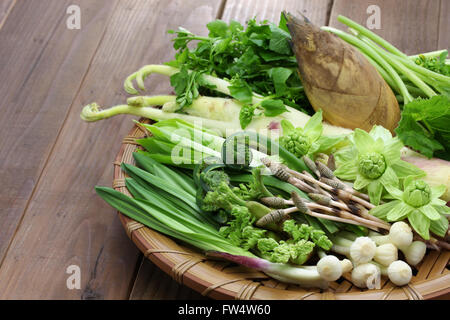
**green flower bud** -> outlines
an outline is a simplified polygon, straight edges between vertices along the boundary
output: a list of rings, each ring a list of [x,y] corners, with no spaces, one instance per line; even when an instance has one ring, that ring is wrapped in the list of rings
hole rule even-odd
[[[360,157],[358,165],[358,169],[361,175],[369,179],[376,179],[380,177],[385,172],[386,168],[386,162],[384,156],[376,152],[372,152],[361,156]]]
[[[424,206],[428,204],[431,200],[431,190],[428,184],[421,180],[417,180],[412,182],[405,190],[403,196],[404,201],[408,204],[416,208]]]
[[[302,132],[298,130],[296,130],[280,138],[280,143],[282,147],[283,147],[293,154],[299,158],[307,154],[312,144],[310,138]]]

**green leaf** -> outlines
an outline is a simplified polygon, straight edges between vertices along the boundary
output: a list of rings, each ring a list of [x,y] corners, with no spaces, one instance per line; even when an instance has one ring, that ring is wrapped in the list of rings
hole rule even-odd
[[[387,167],[384,173],[379,179],[379,180],[383,185],[386,189],[389,186],[398,186],[399,182],[398,178],[394,171],[391,167]]]
[[[227,35],[228,27],[227,23],[221,20],[214,20],[216,21],[209,22],[207,25],[208,30],[210,31],[209,36],[212,37],[224,37]]]
[[[437,186],[431,186],[431,197],[432,199],[439,198],[446,192],[447,187],[444,185],[441,185]]]
[[[322,110],[320,109],[309,119],[305,125],[304,130],[305,134],[306,134],[310,137],[312,141],[316,141],[321,136],[323,131],[322,116]]]
[[[240,101],[244,103],[248,104],[252,103],[253,93],[251,88],[247,83],[245,80],[239,78],[235,78],[231,80],[231,84],[228,88],[230,91],[231,96]]]
[[[269,45],[269,49],[278,53],[287,55],[291,55],[292,53],[289,41],[291,37],[289,33],[279,28],[274,25],[270,25],[271,35],[271,37]]]
[[[382,126],[376,125],[374,125],[369,133],[370,136],[375,140],[381,138],[384,143],[391,141],[392,137],[392,136],[391,132]]]
[[[370,214],[381,219],[386,220],[387,220],[387,217],[388,213],[392,211],[394,207],[398,205],[398,204],[402,202],[399,200],[394,200],[381,205],[379,205],[369,211]]]
[[[390,195],[394,198],[396,199],[403,200],[403,192],[400,190],[395,186],[391,185],[386,185],[385,188]]]
[[[430,239],[429,232],[430,224],[430,220],[425,216],[418,210],[414,210],[409,214],[408,219],[409,222],[413,228],[423,239],[428,240]]]
[[[441,237],[445,237],[447,233],[449,225],[449,223],[448,219],[444,216],[439,216],[441,217],[437,220],[433,221],[430,222],[430,231],[431,231],[435,234]]]
[[[356,147],[360,154],[365,154],[371,152],[372,152],[375,141],[367,132],[358,128],[356,128],[353,135]]]
[[[401,150],[403,148],[403,144],[399,139],[395,138],[389,141],[384,143],[384,148],[382,152],[385,157],[386,163],[389,165],[393,165],[391,164],[395,163],[400,160]]]
[[[286,82],[293,72],[292,70],[287,68],[281,67],[277,67],[269,69],[268,73],[269,75],[273,80],[275,88],[276,94],[279,96],[283,95],[288,89]]]
[[[402,160],[399,160],[392,164],[391,163],[391,167],[394,171],[398,178],[402,179],[408,176],[421,177],[423,177],[427,175],[424,171],[412,164]]]
[[[414,211],[414,208],[401,201],[399,201],[396,206],[391,209],[391,210],[387,215],[387,220],[390,221],[397,221],[401,220],[407,216],[412,212]]]
[[[431,205],[430,204],[419,208],[418,208],[423,214],[431,220],[439,220],[441,216],[437,210]]]
[[[344,180],[348,180],[351,181],[355,180],[358,174],[357,164],[354,162],[347,162],[337,167],[337,168],[334,172],[335,175],[340,178]]]
[[[278,27],[283,30],[287,32],[289,32],[289,30],[287,26],[287,20],[286,15],[282,12],[280,16],[280,21]],[[444,59],[444,61],[446,57],[445,55]]]
[[[404,144],[430,158],[432,157],[434,153],[438,153],[444,160],[450,158],[450,139],[447,139],[450,130],[448,124],[450,121],[450,98],[444,95],[439,95],[428,99],[423,99],[419,98],[411,102],[404,106],[399,125],[395,131]]]
[[[342,145],[344,143],[345,137],[344,135],[338,136],[325,136],[321,135],[317,142],[320,146],[317,152],[329,154],[330,153],[334,153],[335,149],[339,149]]]
[[[444,203],[445,204],[435,205],[433,203],[434,208],[442,215],[450,215],[450,207],[449,207]]]
[[[282,121],[281,119],[281,123],[282,131],[283,135],[289,134],[291,132],[295,130],[295,128],[292,123],[288,120],[283,119]]]
[[[375,205],[378,205],[380,201],[382,192],[383,190],[383,185],[378,181],[372,181],[368,186],[368,193],[370,198],[370,202]]]
[[[353,186],[356,190],[360,190],[364,188],[372,182],[372,180],[370,180],[364,177],[360,174],[357,174],[356,179]]]
[[[272,117],[276,116],[283,113],[287,111],[286,107],[282,101],[278,100],[268,99],[269,100],[264,100],[261,104],[261,106],[265,109],[264,114],[265,116]]]
[[[255,107],[248,105],[243,105],[240,111],[239,118],[240,124],[242,129],[245,129],[251,122],[254,116]]]

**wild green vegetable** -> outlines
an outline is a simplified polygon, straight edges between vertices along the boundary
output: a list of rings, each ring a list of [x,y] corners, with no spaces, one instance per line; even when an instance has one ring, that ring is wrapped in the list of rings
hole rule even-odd
[[[396,199],[371,210],[370,213],[380,218],[390,221],[399,221],[407,218],[410,224],[421,237],[426,240],[430,239],[430,231],[439,236],[445,237],[448,229],[448,221],[446,216],[450,214],[450,208],[446,206],[446,202],[438,198],[445,192],[445,186],[435,187],[431,187],[422,180],[417,180],[416,177],[410,176],[404,180],[404,192],[393,186],[387,186],[388,192]]]
[[[383,191],[392,186],[397,187],[399,184],[399,179],[403,179],[410,175],[423,176],[426,174],[416,167],[400,159],[400,151],[404,146],[397,137],[393,138],[391,133],[387,130],[380,126],[374,126],[370,133],[364,131],[359,129],[355,129],[352,139],[352,145],[342,149],[335,154],[337,164],[337,168],[334,173],[337,177],[347,180],[354,181],[354,188],[358,190],[367,189],[372,204],[379,204]]]
[[[434,155],[442,159],[449,160],[450,156],[449,146],[450,136],[447,125],[443,126],[444,123],[448,123],[448,111],[450,107],[450,64],[446,58],[448,54],[447,50],[441,50],[409,57],[391,44],[374,33],[346,17],[339,16],[338,20],[348,26],[352,35],[330,27],[322,27],[322,29],[333,33],[359,49],[376,68],[393,90],[399,94],[398,100],[404,103],[401,119],[396,132],[404,144],[430,158]],[[438,123],[438,128],[434,127],[431,123]],[[421,98],[431,98],[426,100]]]
[[[442,95],[436,96],[430,99],[417,99],[409,103],[404,106],[401,119],[398,126],[395,131],[404,144],[430,158],[435,155],[443,159],[450,160],[450,98]]]
[[[443,51],[439,54],[434,56],[427,56],[423,54],[419,54],[414,60],[415,63],[421,66],[437,73],[444,74],[442,75],[450,76],[450,66],[447,62],[448,51],[446,50],[441,50]]]
[[[350,30],[355,36],[351,35],[339,30],[329,27],[323,27],[321,29],[334,33],[357,48],[364,54],[369,57],[369,61],[374,64],[376,68],[383,71],[380,73],[391,86],[396,91],[402,95],[403,102],[406,104],[410,102],[414,99],[413,95],[408,91],[406,85],[417,88],[430,98],[438,94],[436,92],[443,94],[449,94],[448,89],[450,85],[450,77],[445,74],[447,67],[441,67],[445,59],[444,54],[442,60],[439,58],[439,67],[432,69],[428,63],[428,68],[423,66],[423,63],[419,63],[413,61],[405,54],[388,42],[369,30],[355,22],[343,16],[339,16],[337,20],[348,26]],[[406,78],[404,81],[399,74]]]
[[[165,64],[178,68],[187,68],[195,72],[199,72],[230,80],[230,95],[244,104],[240,115],[242,128],[261,113],[271,117],[286,111],[285,105],[308,112],[312,111],[308,101],[304,95],[303,88],[296,70],[297,64],[289,44],[290,36],[283,16],[279,25],[264,21],[259,23],[254,19],[249,20],[246,27],[235,21],[228,23],[218,20],[206,24],[209,31],[208,37],[197,36],[184,28],[168,32],[177,35],[173,40],[177,52],[174,60]],[[196,90],[209,95],[212,91],[197,87],[194,78],[184,74],[184,78],[194,79],[193,86],[185,86],[186,82],[172,81],[178,97],[187,96],[195,96]],[[256,104],[252,102],[253,92],[266,97],[264,101]],[[190,49],[187,45],[194,41],[197,43]],[[173,74],[172,79],[181,77]]]

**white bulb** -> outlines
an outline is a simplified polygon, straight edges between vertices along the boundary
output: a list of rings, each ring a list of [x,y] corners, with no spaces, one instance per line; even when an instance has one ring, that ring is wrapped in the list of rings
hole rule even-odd
[[[340,260],[336,257],[332,255],[328,255],[322,258],[321,258],[317,264],[317,269],[322,279],[326,280],[327,281],[334,281],[340,278],[342,274],[342,266]]]
[[[412,277],[412,270],[410,266],[405,262],[400,260],[398,260],[391,263],[388,268],[388,276],[391,282],[399,286],[401,286],[405,285],[409,283]]]
[[[376,245],[374,241],[367,237],[358,237],[352,244],[350,248],[350,256],[353,261],[357,264],[362,264],[371,261],[375,254],[376,249]]]
[[[394,261],[398,260],[398,251],[396,247],[392,244],[390,243],[386,243],[388,244],[384,244],[377,247],[375,252],[374,259],[377,262],[387,267],[388,266]]]
[[[369,263],[365,263],[357,266],[353,269],[352,274],[352,283],[356,286],[360,288],[379,289],[380,287],[380,281],[381,273],[379,268],[373,264]]]
[[[400,221],[393,224],[390,229],[389,234],[390,242],[396,246],[398,248],[402,249],[408,246],[412,243],[413,238],[413,234],[411,229],[409,225],[404,222]]]

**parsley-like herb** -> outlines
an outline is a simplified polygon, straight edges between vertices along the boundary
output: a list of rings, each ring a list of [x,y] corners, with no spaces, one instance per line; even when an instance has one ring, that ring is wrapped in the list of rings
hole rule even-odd
[[[297,62],[289,44],[291,38],[283,15],[278,26],[267,21],[258,22],[254,19],[249,20],[246,28],[236,21],[226,22],[219,20],[213,21],[207,24],[209,32],[207,37],[198,36],[183,28],[169,32],[177,35],[173,40],[176,51],[175,60],[165,63],[171,66],[181,68],[180,73],[172,76],[172,81],[177,97],[177,102],[187,107],[199,94],[217,95],[197,83],[202,80],[199,74],[204,73],[230,80],[231,86],[229,87],[232,97],[243,103],[244,107],[240,115],[242,128],[246,127],[251,121],[253,117],[263,113],[267,116],[274,116],[286,111],[285,104],[312,115],[313,110],[304,92],[297,70]],[[257,106],[251,106],[252,100],[252,92],[269,98]],[[194,71],[190,74],[186,73],[188,69]],[[195,45],[188,45],[195,40]],[[258,114],[257,109],[263,111]]]
[[[419,98],[409,103],[404,106],[399,124],[395,131],[404,144],[430,158],[434,156],[450,161],[450,98],[444,95],[439,95],[429,99],[423,99]]]

